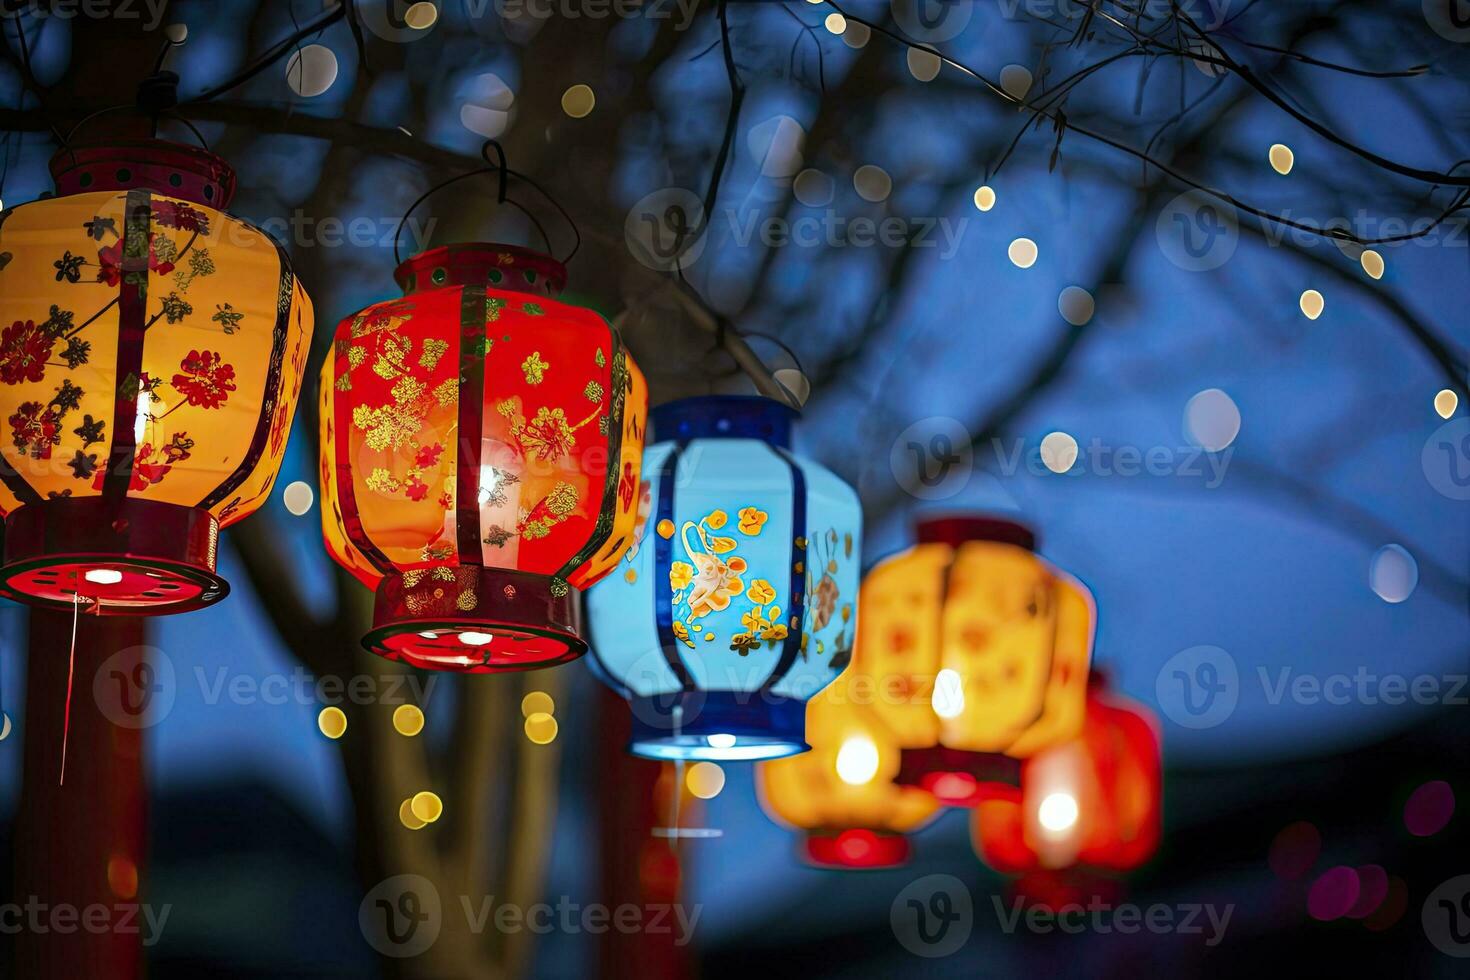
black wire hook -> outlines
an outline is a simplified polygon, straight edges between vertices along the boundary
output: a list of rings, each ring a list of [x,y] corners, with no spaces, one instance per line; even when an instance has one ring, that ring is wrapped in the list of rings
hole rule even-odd
[[[574,237],[573,247],[564,259],[558,260],[563,264],[569,263],[580,248],[582,240],[578,227],[566,209],[538,183],[528,176],[508,167],[504,147],[495,139],[487,139],[479,151],[487,166],[453,176],[431,187],[411,204],[398,223],[393,239],[394,265],[401,264],[400,241],[403,230],[413,212],[432,195],[460,181],[487,174],[495,174],[498,178],[496,204],[511,204],[524,214],[534,226],[546,245],[547,251],[551,250],[550,238],[539,220],[525,207],[508,196],[508,179],[513,177],[527,184],[556,209],[571,230]],[[496,158],[490,158],[492,149]]]

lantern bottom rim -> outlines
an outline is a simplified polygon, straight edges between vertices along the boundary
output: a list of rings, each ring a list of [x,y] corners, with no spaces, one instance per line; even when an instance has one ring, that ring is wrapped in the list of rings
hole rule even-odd
[[[902,866],[909,860],[911,849],[908,838],[901,833],[863,828],[849,828],[838,830],[815,830],[806,835],[804,849],[806,861],[814,866],[848,870],[877,870]]]
[[[96,496],[58,498],[23,505],[6,516],[3,560],[0,564],[0,594],[33,606],[62,610],[75,608],[94,615],[168,615],[191,611],[218,602],[230,592],[230,586],[215,571],[219,526],[216,517],[200,508],[132,498],[113,501]]]
[[[578,659],[588,647],[580,634],[580,618],[572,587],[552,577],[510,570],[465,565],[396,572],[385,577],[377,588],[373,628],[362,639],[364,647],[375,654],[419,668],[464,673],[501,673],[546,668]]]
[[[705,691],[699,689],[632,698],[633,730],[627,751],[636,756],[664,761],[761,761],[796,755],[811,750],[805,739],[805,701],[754,691]]]
[[[955,749],[944,745],[916,749],[904,748],[900,754],[900,769],[894,781],[901,786],[918,786],[948,806],[972,808],[989,799],[1010,798],[1019,785],[1021,762],[1000,753],[979,752]]]

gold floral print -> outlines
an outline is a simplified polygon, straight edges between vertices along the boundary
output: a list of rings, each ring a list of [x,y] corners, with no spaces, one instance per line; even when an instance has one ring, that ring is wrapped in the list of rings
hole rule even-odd
[[[752,536],[759,535],[768,519],[768,514],[752,506],[744,508],[739,511],[739,522],[738,526],[741,533]]]
[[[523,362],[521,366],[525,377],[526,383],[532,385],[538,385],[544,380],[545,374],[550,365],[541,358],[539,351],[533,351]]]

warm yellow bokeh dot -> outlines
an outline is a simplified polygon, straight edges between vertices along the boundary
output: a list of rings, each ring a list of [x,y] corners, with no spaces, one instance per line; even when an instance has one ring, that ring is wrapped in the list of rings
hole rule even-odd
[[[573,118],[583,118],[591,113],[595,105],[595,96],[592,89],[587,84],[577,84],[568,88],[562,96],[561,103],[564,113]]]
[[[1360,257],[1361,266],[1368,275],[1375,280],[1381,279],[1385,271],[1385,262],[1381,255],[1376,251],[1369,249],[1363,252]]]
[[[400,806],[399,815],[400,822],[407,828],[411,830],[418,830],[426,826],[427,822],[421,819],[413,812],[411,798],[403,801]]]
[[[442,800],[434,793],[427,791],[421,791],[413,796],[409,802],[412,813],[415,817],[427,823],[436,822],[442,814],[443,810]]]
[[[974,192],[973,199],[975,205],[977,209],[983,212],[987,212],[993,208],[996,202],[996,192],[988,185],[983,185]]]
[[[1454,413],[1458,405],[1458,394],[1450,389],[1443,389],[1436,394],[1434,401],[1434,409],[1443,419],[1449,419]]]
[[[842,35],[846,29],[846,19],[842,14],[834,12],[829,14],[825,19],[824,24],[827,30],[834,35]]]
[[[1034,265],[1037,260],[1039,252],[1035,242],[1027,238],[1017,238],[1008,246],[1008,256],[1011,262],[1019,268],[1026,269]]]
[[[535,744],[548,744],[556,738],[559,725],[551,714],[543,712],[538,712],[531,715],[525,720],[524,729],[527,738]]]
[[[393,715],[394,728],[399,734],[410,737],[418,735],[423,729],[425,722],[425,717],[421,709],[411,704],[403,704],[395,708]]]
[[[690,793],[701,799],[711,799],[718,795],[724,787],[726,778],[723,769],[713,762],[702,761],[691,765],[686,774],[686,785]]]
[[[1290,173],[1294,165],[1294,154],[1289,147],[1278,143],[1271,146],[1268,155],[1269,162],[1274,170],[1283,176]]]
[[[1321,293],[1312,289],[1308,289],[1301,294],[1299,301],[1299,306],[1303,314],[1310,320],[1316,320],[1323,312],[1325,308],[1325,300]]]
[[[522,699],[521,708],[524,717],[528,718],[536,713],[554,714],[555,706],[553,698],[544,691],[534,691],[529,693]]]
[[[347,719],[345,714],[340,708],[333,706],[323,708],[318,717],[318,726],[323,735],[331,739],[339,739],[344,735],[347,728]]]

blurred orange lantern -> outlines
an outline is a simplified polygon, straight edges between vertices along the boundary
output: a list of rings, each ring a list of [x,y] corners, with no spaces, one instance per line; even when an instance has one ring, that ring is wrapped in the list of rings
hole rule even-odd
[[[917,527],[917,545],[874,566],[862,584],[858,634],[852,669],[875,684],[874,710],[903,747],[898,783],[922,786],[950,805],[973,806],[998,787],[1015,784],[1019,759],[1079,734],[1083,722],[1087,672],[1095,621],[1092,599],[1086,588],[1036,555],[1034,533],[1013,521],[984,517],[950,517],[925,520]]]
[[[215,573],[218,531],[254,512],[269,494],[283,456],[310,345],[313,309],[282,248],[260,230],[221,211],[234,195],[235,174],[223,160],[202,149],[154,139],[72,146],[50,161],[58,195],[0,212],[0,426],[0,512],[7,515],[0,591],[28,603],[108,614],[164,614],[199,608],[227,595],[229,585]]]
[[[462,244],[428,250],[403,262],[395,274],[405,296],[373,305],[341,322],[321,380],[323,534],[330,554],[376,592],[374,626],[363,642],[371,651],[418,666],[470,673],[543,667],[573,659],[585,652],[574,593],[610,572],[633,539],[648,395],[643,378],[614,329],[595,313],[555,300],[567,275],[561,263],[528,249],[490,244]]]
[[[972,815],[972,834],[977,852],[985,864],[1002,873],[1019,874],[1079,867],[1118,871],[1132,870],[1151,858],[1157,847],[1161,829],[1162,785],[1160,744],[1154,721],[1140,705],[1105,693],[1099,681],[1088,695],[1086,723],[1080,737],[1033,755],[1023,766],[1020,789],[1005,798],[986,799]]]
[[[907,835],[928,824],[942,808],[932,795],[920,788],[895,785],[899,764],[899,746],[866,702],[866,692],[850,683],[850,671],[811,699],[807,706],[806,736],[812,747],[811,752],[758,764],[758,784],[763,808],[772,818],[805,832],[805,853],[809,862],[821,866],[856,869],[891,867],[905,863],[911,850]]]

